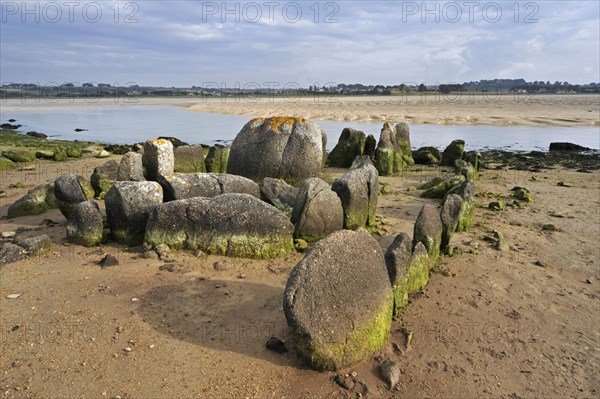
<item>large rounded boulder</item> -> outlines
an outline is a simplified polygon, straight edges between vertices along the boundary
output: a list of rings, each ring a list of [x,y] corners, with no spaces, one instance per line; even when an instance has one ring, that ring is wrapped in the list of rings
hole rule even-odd
[[[254,258],[270,258],[293,251],[293,228],[286,215],[272,206],[249,194],[230,193],[210,198],[197,197],[167,202],[153,208],[146,227],[145,242],[151,245],[165,244],[174,249],[200,249],[207,253],[237,257]]]
[[[72,174],[63,175],[57,178],[54,182],[54,193],[58,207],[63,215],[68,219],[70,214],[76,205],[94,197],[94,191],[90,183],[84,177]]]
[[[105,204],[108,224],[109,224],[112,238],[117,242],[122,244],[131,246],[140,245],[143,241],[148,216],[153,207],[163,202],[163,191],[160,185],[155,182],[147,182],[119,181],[114,184],[105,197]]]
[[[103,238],[103,217],[97,203],[92,201],[86,201],[78,204],[73,210],[67,222],[66,230],[69,241],[78,244],[86,246],[94,246],[101,242]]]
[[[298,354],[317,370],[337,370],[364,360],[383,347],[390,333],[392,316],[393,296],[382,249],[374,238],[362,229],[357,231],[341,230],[314,244],[299,263],[292,270],[285,289],[283,306],[288,325],[294,337],[294,344]]]
[[[335,192],[331,190],[329,184],[323,180],[318,178],[309,178],[304,181],[299,189],[296,199],[291,219],[294,226],[294,237],[311,242],[322,238],[333,232],[343,228],[343,213],[342,202]]]
[[[323,157],[323,139],[321,129],[314,123],[301,118],[287,117],[272,117],[268,118],[255,118],[248,122],[238,134],[232,144],[228,163],[227,172],[256,180],[260,180],[266,177],[281,178],[287,180],[297,181],[312,177],[318,176],[321,169]]]

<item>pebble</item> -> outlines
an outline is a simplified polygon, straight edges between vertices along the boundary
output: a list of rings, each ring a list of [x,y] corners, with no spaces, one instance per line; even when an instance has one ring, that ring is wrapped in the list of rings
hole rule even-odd
[[[220,262],[216,262],[213,264],[213,268],[217,271],[225,271],[230,269],[232,265],[232,262],[226,261],[218,261]]]
[[[119,264],[119,262],[117,258],[111,255],[106,255],[105,257],[101,259],[98,263],[101,267],[102,268],[113,266],[115,266]]]
[[[22,294],[10,294],[5,297],[8,299],[15,299],[19,298]]]
[[[158,259],[158,254],[153,250],[149,250],[144,252],[143,252],[141,256],[145,259]]]
[[[239,279],[244,279],[246,278],[246,274],[242,272],[243,273],[239,273],[238,276]]]
[[[592,278],[587,278],[586,281],[587,284],[592,284],[593,281]]]
[[[397,363],[390,359],[386,359],[379,367],[379,373],[381,377],[388,385],[390,389],[394,389],[394,388],[400,379],[401,371]]]
[[[0,235],[1,238],[5,239],[9,238],[13,238],[15,237],[17,233],[14,231],[9,231],[5,232],[2,232]]]
[[[167,264],[159,266],[159,270],[166,270],[170,272],[173,272],[175,270],[175,266],[171,263],[172,264]]]
[[[266,343],[266,348],[281,354],[286,352],[288,351],[286,347],[284,342],[278,338],[272,335]]]

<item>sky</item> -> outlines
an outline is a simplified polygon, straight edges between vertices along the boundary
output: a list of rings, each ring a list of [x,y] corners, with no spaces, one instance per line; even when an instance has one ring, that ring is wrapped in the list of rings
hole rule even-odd
[[[600,81],[600,1],[442,1],[432,2],[410,1],[257,1],[253,2],[191,1],[1,1],[0,32],[0,80],[3,84],[31,82],[43,85],[68,82],[81,84],[85,82],[176,87],[223,85],[230,87],[286,87],[348,83],[396,85],[403,83],[423,83],[430,85],[500,78],[587,83]]]

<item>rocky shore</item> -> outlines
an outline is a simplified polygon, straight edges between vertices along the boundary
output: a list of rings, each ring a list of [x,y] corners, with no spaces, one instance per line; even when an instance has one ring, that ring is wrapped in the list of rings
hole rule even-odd
[[[322,170],[322,132],[314,128],[314,137],[306,142],[316,148],[299,164],[317,164],[318,179],[311,168],[272,167],[281,177],[260,175],[271,162],[253,148],[254,158],[241,157],[236,149],[174,146],[174,140],[160,139],[138,148],[145,155],[101,155],[107,149],[92,143],[69,143],[83,155],[60,162],[42,157],[5,162],[0,183],[3,240],[19,254],[28,253],[28,258],[2,268],[3,336],[7,355],[0,365],[7,372],[6,393],[51,396],[67,394],[140,397],[151,395],[153,385],[182,396],[201,393],[222,397],[318,397],[360,395],[373,397],[514,395],[521,397],[578,391],[590,396],[599,389],[594,378],[598,362],[588,362],[585,347],[563,341],[565,336],[580,334],[580,343],[594,342],[592,320],[584,317],[600,295],[598,287],[597,217],[600,161],[598,154],[560,151],[520,153],[490,151],[479,154],[464,154],[459,141],[442,148],[409,149],[408,126],[385,124],[377,147],[370,150],[359,134],[342,134],[338,146],[359,159],[350,170],[329,166]],[[52,358],[66,359],[56,367],[77,367],[80,375],[61,391],[38,378],[18,379],[25,361],[41,353],[43,358],[32,366],[49,377]],[[136,379],[133,373],[115,374],[100,364],[118,366],[128,363],[143,367],[150,377],[166,367],[177,367],[183,380],[199,374],[206,377],[189,381]],[[135,209],[151,205],[145,193],[140,203],[128,201],[132,189],[146,187],[157,194],[156,206],[145,214],[150,227],[140,232]],[[263,232],[278,233],[264,240],[283,250],[274,253],[258,241],[249,243],[247,232],[260,233],[254,223],[226,224],[240,216],[267,224]],[[315,334],[329,321],[338,335],[349,320],[357,323],[345,339],[336,334],[318,342]],[[259,183],[224,177],[232,156],[239,174],[250,173]],[[74,314],[84,315],[86,321],[75,323],[76,341],[60,339]],[[323,294],[324,314],[315,318],[314,303],[302,301],[302,291],[311,301]],[[266,123],[286,125],[288,120],[249,122],[248,129],[264,133]],[[26,240],[45,235],[41,251],[28,252]],[[37,143],[16,148],[19,155],[48,151]],[[0,143],[4,152],[21,138],[8,131]],[[564,331],[539,330],[550,320],[559,319]],[[345,300],[324,306],[332,288]],[[273,352],[264,346],[272,335],[283,341],[269,346],[286,349]],[[219,234],[242,232],[222,246]],[[67,302],[58,317],[51,316],[54,304]],[[539,296],[551,293],[559,298],[540,305]],[[104,376],[92,381],[88,376],[101,366]],[[40,349],[18,354],[21,347],[32,343]],[[560,369],[564,356],[570,356],[572,369]],[[288,178],[300,189],[279,182],[271,178]],[[540,373],[531,385],[521,375]],[[334,372],[315,372],[301,368],[305,365]],[[90,324],[103,333],[90,337]],[[327,318],[339,303],[335,322]],[[476,179],[476,192],[464,185]],[[18,213],[14,203],[28,203]],[[208,215],[195,222],[188,215]],[[547,378],[561,382],[549,388]],[[202,228],[214,233],[204,238]],[[560,310],[575,307],[575,314]]]

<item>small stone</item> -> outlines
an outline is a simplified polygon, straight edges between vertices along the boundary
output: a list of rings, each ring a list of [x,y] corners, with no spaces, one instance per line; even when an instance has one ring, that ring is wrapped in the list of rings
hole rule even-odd
[[[496,201],[493,201],[489,203],[488,208],[496,211],[504,209],[506,205],[504,201],[500,200]]]
[[[175,263],[176,260],[172,258],[163,258],[162,261],[166,263]]]
[[[542,227],[542,231],[555,232],[560,230],[553,224],[544,224]]]
[[[158,259],[158,255],[154,250],[150,250],[142,253],[142,258],[147,259]]]
[[[8,299],[15,299],[19,298],[22,294],[10,294],[5,297]]]
[[[338,374],[333,377],[333,381],[337,384],[344,389],[348,390],[352,390],[355,384],[354,380],[349,376],[348,375],[344,376]]]
[[[545,262],[541,260],[537,260],[535,263],[536,266],[544,267],[544,268],[548,266],[549,265]]]
[[[131,300],[132,302],[136,302],[140,300],[137,298],[132,298]]]
[[[173,272],[175,270],[175,266],[172,264],[167,264],[159,266],[159,270],[166,270],[170,272]]]
[[[397,363],[393,360],[387,359],[379,366],[379,373],[381,377],[388,385],[390,389],[394,389],[394,388],[399,381],[401,373],[400,369]]]
[[[154,344],[150,344],[149,347],[151,349],[152,349],[156,346]]]
[[[159,244],[154,247],[154,248],[160,259],[167,258],[171,255],[171,251],[168,245],[164,244]]]
[[[117,333],[121,333],[125,330],[124,329],[120,324],[119,326],[117,326],[116,331]]]
[[[105,150],[101,150],[96,156],[96,158],[106,158],[110,156],[110,154],[109,152]]]
[[[194,256],[197,258],[206,259],[208,258],[208,255],[203,251],[199,249],[194,252]]]
[[[232,262],[226,261],[218,261],[220,262],[216,262],[213,264],[213,268],[217,271],[226,271],[230,269],[232,265]]]
[[[126,352],[131,352],[132,350],[132,348],[131,347],[127,347],[123,350]]]
[[[587,284],[592,284],[593,282],[592,278],[590,277],[591,278],[587,278],[586,281]]]
[[[105,257],[101,259],[98,263],[101,267],[102,268],[110,267],[111,266],[115,266],[119,264],[119,262],[117,258],[111,255],[106,255]]]
[[[242,272],[243,273],[239,273],[238,276],[239,279],[244,279],[246,278],[246,274]]]
[[[286,347],[284,342],[278,338],[273,336],[271,336],[267,342],[266,344],[266,348],[281,354],[286,352],[288,351]]]
[[[1,238],[6,239],[13,238],[15,237],[17,233],[13,231],[8,231],[6,232],[2,232],[0,235]]]

